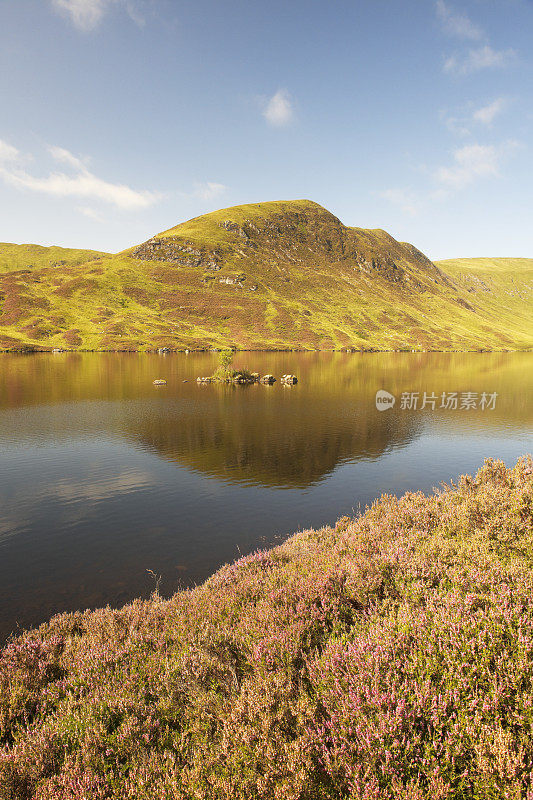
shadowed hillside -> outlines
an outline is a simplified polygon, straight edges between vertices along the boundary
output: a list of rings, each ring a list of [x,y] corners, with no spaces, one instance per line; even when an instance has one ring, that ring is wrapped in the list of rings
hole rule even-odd
[[[398,242],[384,231],[345,227],[333,214],[309,200],[253,204],[221,210],[187,221],[117,255],[25,245],[0,245],[0,347],[7,349],[21,347],[87,349],[148,349],[162,347],[176,349],[229,346],[245,349],[305,348],[310,349],[528,349],[533,347],[532,276],[530,267],[515,269],[513,260],[453,261],[435,265],[411,244]],[[509,265],[500,270],[499,261]]]

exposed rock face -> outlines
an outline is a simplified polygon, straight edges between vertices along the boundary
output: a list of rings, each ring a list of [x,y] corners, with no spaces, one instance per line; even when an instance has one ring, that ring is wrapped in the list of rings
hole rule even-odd
[[[337,217],[316,204],[309,208],[275,213],[255,218],[212,220],[210,240],[218,241],[215,246],[180,237],[179,226],[171,234],[155,236],[135,249],[132,254],[134,258],[164,262],[207,272],[221,270],[237,261],[253,274],[253,263],[259,260],[275,265],[279,271],[287,270],[293,265],[318,263],[334,265],[370,276],[379,276],[391,283],[421,290],[425,288],[418,278],[421,269],[432,283],[448,283],[447,279],[435,265],[413,246],[398,242],[383,231],[368,231],[344,226]],[[227,275],[220,278],[219,283],[244,288],[244,278]],[[256,292],[257,284],[248,283],[247,288]],[[281,278],[289,283],[291,278],[288,273]],[[209,276],[199,277],[205,284]]]
[[[247,277],[243,275],[239,275],[237,276],[227,276],[219,279],[219,283],[229,285],[238,286],[242,288]]]
[[[531,349],[532,259],[450,261],[434,264],[412,245],[400,242],[383,231],[347,227],[325,209],[307,199],[250,204],[212,212],[159,233],[141,245],[116,255],[60,248],[0,243],[0,350],[30,346],[37,349],[208,349],[215,343],[245,349],[444,350],[491,348]]]
[[[219,257],[215,252],[195,247],[192,243],[187,243],[177,237],[160,238],[156,236],[139,246],[133,251],[132,256],[139,259],[161,261],[189,267],[196,267],[208,270],[218,270],[222,267],[218,262]]]

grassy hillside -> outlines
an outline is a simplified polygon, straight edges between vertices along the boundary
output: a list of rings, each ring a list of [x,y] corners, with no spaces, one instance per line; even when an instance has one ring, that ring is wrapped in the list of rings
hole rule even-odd
[[[522,336],[533,329],[533,259],[519,258],[477,258],[448,260],[437,262],[437,266],[449,275],[458,288],[485,319],[492,319],[494,325],[504,329],[511,338]]]
[[[102,256],[109,254],[98,251],[66,248],[55,246],[46,247],[41,245],[4,243],[0,242],[0,275],[11,271],[32,270],[47,267],[76,266],[87,263]]]
[[[169,798],[208,800],[495,800],[529,798],[533,790],[533,657],[533,464],[525,459],[510,471],[502,462],[487,462],[477,475],[430,497],[411,492],[402,498],[382,497],[362,517],[341,519],[333,529],[302,531],[271,551],[259,551],[222,568],[203,585],[165,600],[158,595],[122,608],[60,614],[36,630],[17,636],[0,653],[0,800],[165,800]]]
[[[533,347],[532,285],[530,268],[492,267],[498,277],[491,277],[491,264],[469,267],[469,262],[444,262],[436,266],[411,244],[398,242],[384,231],[345,227],[333,214],[309,200],[244,205],[216,211],[166,230],[142,244],[115,255],[30,246],[0,245],[0,347],[13,348],[26,344],[40,348],[127,349],[222,347],[254,348],[461,349],[528,349]]]

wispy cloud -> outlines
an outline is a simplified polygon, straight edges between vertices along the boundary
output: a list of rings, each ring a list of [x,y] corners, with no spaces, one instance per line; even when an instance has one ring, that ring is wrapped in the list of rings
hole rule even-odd
[[[121,5],[127,12],[133,21],[141,27],[144,23],[144,19],[139,10],[136,0],[51,0],[52,8],[59,13],[69,18],[75,27],[81,31],[88,32],[94,30],[99,24],[109,9],[114,5]]]
[[[507,105],[507,101],[503,96],[495,100],[491,103],[480,108],[475,111],[472,116],[473,120],[487,126],[490,126],[496,117],[501,114]]]
[[[25,165],[29,159],[11,145],[0,140],[0,177],[9,185],[21,190],[26,190],[58,198],[75,197],[102,201],[123,210],[137,210],[151,206],[160,199],[161,195],[148,191],[138,191],[126,185],[113,183],[100,178],[90,171],[82,160],[63,148],[49,147],[48,151],[54,160],[71,167],[71,173],[53,172],[45,177],[39,177],[29,173]]]
[[[465,55],[454,55],[447,58],[444,63],[444,71],[451,74],[460,75],[466,75],[487,68],[501,68],[505,67],[512,62],[517,53],[511,48],[504,50],[495,50],[488,44],[477,48],[469,49]]]
[[[440,115],[447,128],[454,134],[462,137],[469,136],[475,128],[481,126],[490,127],[496,118],[506,109],[510,102],[508,98],[502,96],[483,106],[475,108],[473,103],[468,104],[466,108],[460,109],[452,114],[446,111],[441,111]]]
[[[498,146],[474,144],[465,146],[455,150],[452,155],[452,165],[442,166],[437,169],[434,176],[439,184],[450,188],[461,189],[471,184],[479,178],[499,176],[501,161],[519,145],[515,141],[510,141]]]
[[[449,6],[442,0],[437,0],[436,5],[437,15],[446,33],[461,38],[473,40],[478,40],[482,39],[484,35],[482,30],[470,20],[466,14],[456,11]]]
[[[455,135],[463,137],[470,135],[471,131],[469,125],[471,118],[466,116],[462,116],[450,115],[448,112],[442,111],[440,115],[449,131]]]
[[[12,163],[20,160],[20,154],[17,148],[2,140],[0,140],[0,169],[6,164]]]
[[[55,146],[49,146],[48,150],[53,159],[72,167],[77,170],[82,171],[86,169],[85,163],[79,158],[75,156],[69,151],[63,148]]]
[[[87,206],[79,206],[77,210],[83,215],[92,220],[100,223],[104,222],[103,216],[95,209],[91,207]]]
[[[200,199],[208,201],[208,200],[212,200],[224,193],[228,189],[223,183],[209,182],[195,182],[194,187],[193,196]]]
[[[435,6],[438,18],[445,32],[457,38],[479,43],[479,46],[472,46],[464,52],[446,57],[443,66],[445,72],[457,75],[467,75],[488,68],[501,68],[507,66],[514,58],[516,54],[512,48],[497,50],[491,46],[482,28],[477,25],[464,13],[456,10],[450,6],[443,0],[436,0]]]
[[[510,140],[497,145],[470,144],[456,149],[452,152],[452,163],[435,168],[421,167],[421,171],[434,181],[433,189],[427,185],[416,192],[411,188],[389,188],[374,194],[400,207],[406,214],[415,215],[436,203],[440,203],[451,198],[459,191],[481,179],[502,176],[501,168],[508,157],[521,146],[518,141]]]
[[[391,188],[375,193],[380,197],[399,207],[405,212],[413,216],[417,214],[420,208],[420,201],[412,190],[398,187],[396,188]]]
[[[263,115],[269,124],[275,127],[284,127],[291,123],[294,117],[294,108],[291,96],[287,89],[280,88],[271,98],[265,101]]]

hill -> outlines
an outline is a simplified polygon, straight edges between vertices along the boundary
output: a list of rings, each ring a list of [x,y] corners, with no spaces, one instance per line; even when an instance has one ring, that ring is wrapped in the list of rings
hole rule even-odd
[[[503,327],[512,338],[517,337],[533,328],[533,259],[521,258],[472,258],[440,261],[437,265],[450,276],[459,290],[466,294],[472,304],[486,317],[494,320],[497,325]]]
[[[530,267],[514,270],[512,260],[497,260],[480,266],[465,260],[434,264],[411,244],[399,242],[382,230],[351,229],[318,204],[305,200],[244,205],[221,210],[187,221],[117,255],[84,251],[43,248],[27,245],[0,245],[0,347],[15,348],[25,345],[39,348],[126,349],[229,347],[248,349],[318,348],[393,349],[528,349],[533,347],[532,282]]]

